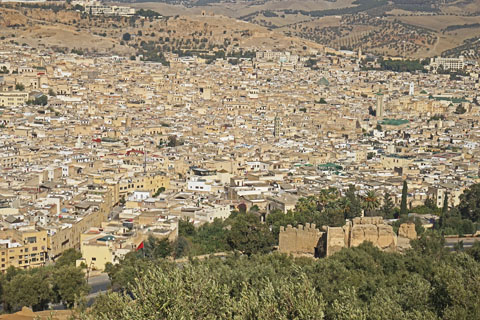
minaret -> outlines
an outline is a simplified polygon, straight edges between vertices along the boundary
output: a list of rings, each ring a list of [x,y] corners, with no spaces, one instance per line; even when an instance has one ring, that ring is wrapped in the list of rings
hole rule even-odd
[[[409,95],[412,96],[414,95],[414,89],[415,91],[414,87],[414,83],[412,82],[411,82],[409,88]]]
[[[274,137],[278,138],[279,137],[280,121],[280,117],[278,116],[278,112],[277,112],[274,119],[274,134],[273,132]]]
[[[82,148],[83,145],[81,140],[81,136],[79,135],[77,138],[76,145],[75,143],[75,148]]]
[[[376,116],[378,119],[382,119],[384,116],[384,97],[383,93],[379,92],[376,95]]]

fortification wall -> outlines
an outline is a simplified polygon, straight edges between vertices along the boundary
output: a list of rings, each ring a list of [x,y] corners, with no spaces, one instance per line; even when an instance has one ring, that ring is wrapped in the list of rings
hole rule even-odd
[[[279,250],[280,252],[296,254],[308,254],[315,255],[315,249],[319,241],[323,234],[321,231],[316,228],[315,224],[306,224],[305,226],[299,225],[294,229],[290,224],[286,228],[282,227],[280,228],[279,241]]]
[[[383,250],[390,251],[397,251],[397,236],[393,230],[392,226],[385,224],[382,217],[359,217],[347,222],[344,227],[323,227],[324,233],[316,228],[315,224],[299,225],[296,229],[289,225],[285,228],[281,226],[279,237],[279,251],[284,253],[299,254],[321,255],[330,256],[344,248],[348,248],[358,246],[364,242],[369,241],[375,246]],[[399,236],[411,239],[416,238],[415,230],[413,225],[402,224],[399,231]]]

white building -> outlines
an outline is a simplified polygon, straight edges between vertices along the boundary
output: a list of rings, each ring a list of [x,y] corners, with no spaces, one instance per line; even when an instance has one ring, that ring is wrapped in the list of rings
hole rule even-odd
[[[464,68],[465,66],[465,61],[463,56],[458,57],[460,58],[451,58],[437,57],[431,61],[430,65],[431,69],[436,69],[440,67],[441,66],[446,70],[459,70]]]
[[[135,9],[129,7],[117,6],[111,6],[102,4],[99,2],[95,2],[85,5],[85,10],[87,13],[91,13],[93,15],[98,15],[119,16],[131,16],[135,14]]]
[[[203,223],[210,223],[214,221],[214,219],[219,219],[223,220],[227,219],[230,215],[231,214],[230,207],[227,205],[213,205],[211,206],[205,207],[200,210],[195,212],[195,220],[200,222]]]

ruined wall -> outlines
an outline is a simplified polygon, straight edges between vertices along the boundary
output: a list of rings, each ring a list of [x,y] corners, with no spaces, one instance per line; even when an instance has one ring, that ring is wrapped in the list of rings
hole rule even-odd
[[[316,228],[315,224],[308,224],[304,227],[300,224],[296,229],[289,226],[280,228],[279,241],[279,252],[297,254],[307,254],[325,256],[330,256],[344,248],[348,248],[358,246],[366,241],[372,242],[374,246],[386,251],[397,251],[397,236],[393,230],[392,226],[385,224],[382,217],[358,217],[346,223],[343,227],[323,227],[324,233]],[[415,224],[401,224],[399,231],[399,237],[411,239],[416,239]]]
[[[401,237],[407,238],[411,240],[417,238],[417,235],[414,223],[404,223],[400,225],[398,232],[398,236]]]
[[[327,227],[327,232],[326,243],[324,243],[326,256],[330,256],[344,248],[348,248],[357,246],[361,244],[365,241],[369,241],[382,250],[395,251],[397,246],[397,237],[393,230],[392,226],[384,224],[382,217],[358,217],[349,222],[343,227]]]
[[[316,228],[315,224],[307,224],[306,226],[298,225],[298,227],[294,228],[290,225],[285,228],[280,226],[279,243],[279,251],[284,253],[301,254],[308,254],[315,255],[315,249],[319,241],[323,234],[321,231]]]

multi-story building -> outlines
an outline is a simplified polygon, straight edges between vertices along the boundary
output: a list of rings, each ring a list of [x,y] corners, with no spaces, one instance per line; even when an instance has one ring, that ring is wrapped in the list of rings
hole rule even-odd
[[[30,95],[26,92],[14,91],[0,91],[0,107],[16,107],[24,105],[27,101]]]
[[[463,56],[458,57],[460,58],[450,58],[438,57],[434,58],[430,65],[431,68],[436,69],[440,68],[440,66],[442,66],[444,70],[459,70],[464,68],[465,66],[465,60]]]
[[[45,264],[47,257],[47,231],[38,227],[30,226],[23,227],[19,230],[9,229],[0,232],[0,271],[5,272],[10,266],[26,269],[41,266]]]

